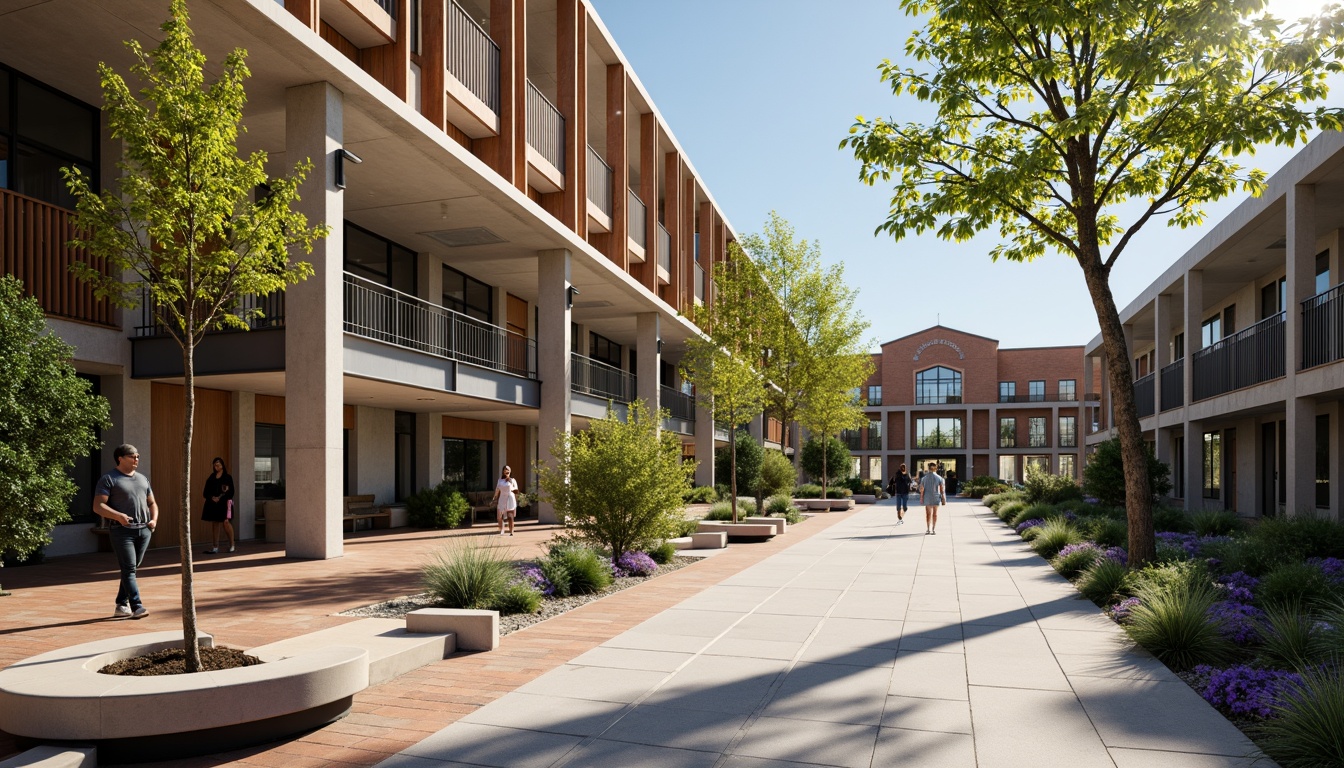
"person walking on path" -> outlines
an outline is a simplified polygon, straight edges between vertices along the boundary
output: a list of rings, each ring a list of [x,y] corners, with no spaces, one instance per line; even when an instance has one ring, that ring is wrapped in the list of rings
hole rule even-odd
[[[231,523],[232,503],[235,494],[234,481],[227,471],[222,457],[215,457],[212,462],[212,472],[207,478],[204,489],[205,502],[201,520],[212,523],[212,548],[205,550],[205,554],[215,554],[219,552],[219,535],[222,527],[228,537],[228,552],[235,552],[235,533]]]
[[[926,535],[936,535],[936,530],[938,506],[946,503],[945,484],[943,478],[936,473],[937,462],[929,461],[927,467],[927,471],[920,477],[919,484],[922,503],[925,507],[926,515]]]
[[[122,444],[113,451],[117,468],[102,476],[96,485],[93,503],[93,513],[110,521],[109,538],[120,569],[120,578],[113,618],[140,618],[148,614],[138,589],[136,571],[142,561],[157,523],[159,511],[148,478],[136,471],[139,465],[140,455],[134,445]]]
[[[909,474],[905,463],[901,463],[897,472],[890,480],[891,494],[897,499],[898,515],[898,525],[903,525],[905,514],[908,510],[908,496],[914,482]]]
[[[514,536],[514,525],[517,508],[517,483],[511,476],[511,468],[507,465],[502,470],[501,477],[495,487],[493,500],[497,509],[497,516],[501,537],[505,532],[505,525],[507,520],[508,536]]]

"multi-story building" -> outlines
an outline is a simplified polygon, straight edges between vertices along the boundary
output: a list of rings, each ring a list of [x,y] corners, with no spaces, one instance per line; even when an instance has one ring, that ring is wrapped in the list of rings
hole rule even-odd
[[[583,0],[194,0],[189,8],[197,42],[215,66],[234,47],[246,49],[251,73],[241,151],[266,150],[274,173],[308,157],[315,163],[299,204],[309,220],[333,227],[311,256],[316,275],[282,294],[261,299],[266,313],[251,331],[215,333],[198,351],[193,484],[200,484],[218,454],[240,481],[236,521],[243,539],[260,533],[256,503],[267,496],[286,496],[286,552],[321,559],[342,554],[342,497],[373,493],[379,503],[395,502],[445,476],[465,489],[489,488],[506,462],[525,488],[534,486],[533,462],[548,460],[551,440],[637,398],[671,411],[663,427],[683,437],[686,456],[710,457],[717,431],[677,376],[675,362],[697,330],[685,317],[690,307],[713,300],[710,267],[725,257],[734,232],[601,21]],[[66,246],[72,203],[58,168],[81,165],[101,184],[113,179],[119,150],[99,113],[98,62],[129,72],[128,38],[152,47],[168,11],[163,0],[56,0],[0,7],[0,264],[42,302],[53,331],[75,345],[75,366],[112,405],[113,427],[101,436],[106,446],[77,466],[76,524],[59,527],[50,554],[93,550],[89,489],[119,442],[137,444],[163,510],[157,544],[177,542],[182,367],[178,349],[142,311],[122,312],[97,299],[67,269],[86,256]],[[713,461],[701,461],[698,482],[712,485]]]
[[[986,474],[1020,483],[1028,467],[1079,478],[1083,450],[1080,430],[1092,408],[1085,407],[1082,346],[1000,349],[996,340],[937,326],[883,344],[874,358],[875,371],[859,395],[865,401],[870,425],[841,436],[854,456],[856,475],[875,480],[890,478],[902,462],[912,469],[934,459],[958,480]]]
[[[1338,518],[1341,471],[1344,467],[1340,399],[1344,383],[1344,301],[1341,297],[1341,238],[1343,234],[1344,134],[1328,131],[1311,142],[1270,179],[1265,193],[1244,201],[1156,279],[1120,313],[1136,381],[1135,388],[1141,427],[1158,457],[1172,468],[1173,494],[1188,509],[1225,508],[1247,517],[1326,512]],[[1104,420],[1085,440],[1089,445],[1112,435]],[[1089,359],[1104,362],[1099,336],[1085,347]],[[1102,396],[1110,401],[1109,380],[1100,377]]]

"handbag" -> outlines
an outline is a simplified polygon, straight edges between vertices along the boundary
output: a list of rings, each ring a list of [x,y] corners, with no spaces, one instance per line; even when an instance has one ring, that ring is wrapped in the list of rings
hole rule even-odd
[[[232,516],[232,511],[233,507],[232,500],[228,500],[226,504],[226,520],[231,520]]]

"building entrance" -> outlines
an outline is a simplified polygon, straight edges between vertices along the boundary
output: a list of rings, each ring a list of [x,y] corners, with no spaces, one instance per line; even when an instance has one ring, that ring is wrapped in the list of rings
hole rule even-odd
[[[914,458],[914,464],[910,470],[911,478],[918,478],[922,472],[926,471],[928,462],[933,461],[938,463],[937,472],[943,477],[946,483],[946,491],[949,496],[954,495],[963,477],[963,468],[970,465],[964,457],[958,456],[951,457],[945,456],[924,456]]]

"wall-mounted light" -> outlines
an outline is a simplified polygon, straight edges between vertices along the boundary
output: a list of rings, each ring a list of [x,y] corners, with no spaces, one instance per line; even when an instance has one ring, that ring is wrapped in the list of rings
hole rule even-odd
[[[581,293],[575,286],[569,286],[567,289],[567,309],[573,310],[574,300],[574,296]]]
[[[659,338],[656,343],[656,347],[657,353],[661,355],[663,350],[663,339]]]
[[[343,190],[346,188],[345,170],[345,163],[347,160],[355,164],[361,164],[363,159],[346,149],[342,148],[336,151],[335,164],[335,188]]]

